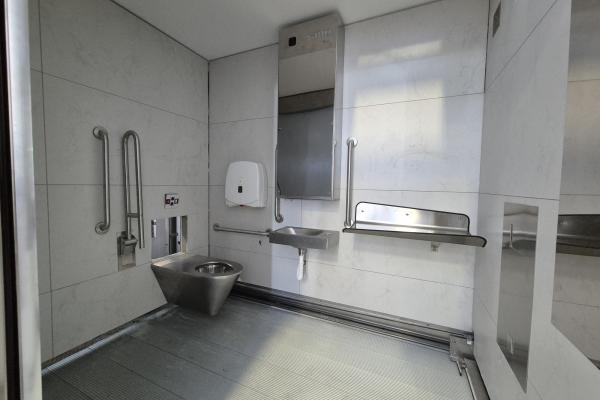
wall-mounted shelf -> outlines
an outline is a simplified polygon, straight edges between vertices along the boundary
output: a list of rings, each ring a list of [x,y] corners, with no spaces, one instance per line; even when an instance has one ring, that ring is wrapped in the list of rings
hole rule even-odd
[[[556,249],[557,253],[598,257],[600,257],[600,214],[575,214],[571,215],[566,214],[558,216],[557,245]]]
[[[359,202],[355,208],[355,217],[352,225],[342,230],[347,233],[381,236],[426,241],[440,243],[447,243],[478,247],[485,247],[487,240],[480,236],[471,235],[469,231],[470,221],[468,215],[440,211],[405,207],[365,202]]]

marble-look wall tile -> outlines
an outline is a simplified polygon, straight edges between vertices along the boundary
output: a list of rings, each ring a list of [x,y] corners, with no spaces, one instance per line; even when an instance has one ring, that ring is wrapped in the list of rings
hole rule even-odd
[[[104,0],[40,0],[42,43],[42,55],[44,72],[128,98],[204,122],[208,122],[208,62],[113,2]]]
[[[38,273],[39,294],[50,292],[51,287],[50,276],[50,261],[48,215],[48,208],[47,189],[46,185],[35,185],[36,211],[36,235],[37,251]]]
[[[526,1],[516,0],[491,0],[490,5],[488,31],[488,43],[486,77],[486,90],[493,83],[510,60],[520,48],[534,30],[556,0],[530,0]],[[500,28],[494,36],[492,31],[494,14],[500,2],[502,3],[501,8],[501,13]]]
[[[226,122],[259,118],[273,117],[276,113],[278,54],[278,45],[273,45],[212,61],[210,65],[210,123]]]
[[[28,0],[29,32],[30,60],[30,64],[31,68],[37,71],[41,71],[42,68],[41,63],[41,54],[40,29],[39,0]]]
[[[305,279],[301,286],[301,294],[357,307],[454,328],[467,331],[471,330],[472,289],[468,288],[446,285],[435,282],[424,281],[323,264],[311,261],[309,256]]]
[[[144,265],[78,284],[53,292],[52,299],[53,315],[54,349],[55,355],[59,355],[70,349],[88,341],[101,334],[165,304],[165,299],[151,270],[149,265]]]
[[[52,358],[53,356],[52,319],[52,306],[51,293],[46,293],[39,296],[40,327],[41,362],[43,362]]]
[[[483,137],[480,192],[485,193],[554,199],[558,199],[564,133],[566,82],[568,58],[568,39],[570,2],[558,1],[509,63],[494,85],[487,91],[484,114],[485,128]]]
[[[293,293],[299,293],[299,283],[296,277],[297,260],[287,258],[283,258],[266,254],[215,246],[211,245],[210,255],[214,257],[230,260],[240,263],[244,268],[240,281],[257,285],[285,291]]]
[[[344,75],[344,107],[353,107],[421,99],[443,97],[483,92],[485,69],[485,55],[487,2],[478,0],[457,0],[453,1],[441,1],[351,25],[346,28],[346,37]]]
[[[43,82],[42,74],[39,71],[31,70],[31,91],[32,113],[32,123],[34,170],[34,180],[36,184],[46,184],[46,153],[44,113]]]
[[[473,95],[384,105],[344,110],[343,124],[346,137],[354,136],[359,140],[355,153],[354,188],[361,189],[477,192],[479,187],[479,171],[481,143],[483,95]]]
[[[104,207],[103,201],[102,186],[98,185],[48,185],[49,222],[50,226],[51,282],[53,290],[118,271],[117,254],[117,236],[123,229],[123,212],[121,207],[111,207],[111,228],[106,234],[100,235],[95,232],[95,224],[102,220]],[[111,187],[111,204],[116,205],[122,202],[122,191],[116,192],[115,187]]]
[[[570,45],[569,68],[569,81],[583,80],[600,79],[600,41],[596,39],[600,36],[600,2],[593,0],[586,1],[572,1],[571,26]]]
[[[265,168],[267,172],[267,183],[269,187],[274,187],[274,158],[276,118],[262,118],[232,122],[214,124],[210,124],[210,164],[211,168],[210,179],[210,185],[225,185],[226,174],[229,164],[235,161],[249,161],[260,162]]]
[[[122,134],[133,128],[140,135],[143,181],[144,185],[208,185],[208,125],[189,118],[179,116],[51,76],[45,75],[44,80],[48,173],[48,183],[53,184],[101,184],[103,179],[102,168],[102,143],[92,135],[93,127],[103,125],[109,133],[110,144],[111,184],[121,184],[123,180],[121,169]]]

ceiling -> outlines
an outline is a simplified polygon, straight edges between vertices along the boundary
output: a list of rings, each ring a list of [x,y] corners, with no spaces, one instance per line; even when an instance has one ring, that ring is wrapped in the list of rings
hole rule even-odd
[[[430,0],[255,0],[115,0],[116,2],[209,60],[252,49],[277,42],[279,28],[284,25],[333,11],[339,12],[345,24],[351,23],[418,5],[431,2]]]

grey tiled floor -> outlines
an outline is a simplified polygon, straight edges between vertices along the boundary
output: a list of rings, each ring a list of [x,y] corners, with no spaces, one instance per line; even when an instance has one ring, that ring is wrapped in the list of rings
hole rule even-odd
[[[166,399],[207,400],[278,399],[361,399],[365,400],[398,399],[472,400],[466,379],[458,375],[455,365],[450,362],[447,354],[384,336],[267,306],[230,298],[218,316],[211,318],[189,310],[174,308],[156,318],[145,320],[116,340],[59,368],[52,368],[43,377],[44,400]]]

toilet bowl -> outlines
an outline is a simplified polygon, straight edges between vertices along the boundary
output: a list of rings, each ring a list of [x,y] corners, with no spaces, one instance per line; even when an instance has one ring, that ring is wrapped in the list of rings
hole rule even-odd
[[[168,302],[200,311],[212,316],[216,315],[219,311],[243,269],[242,265],[234,262],[203,256],[189,256],[185,255],[170,259],[158,261],[152,264],[152,269],[163,292]]]

